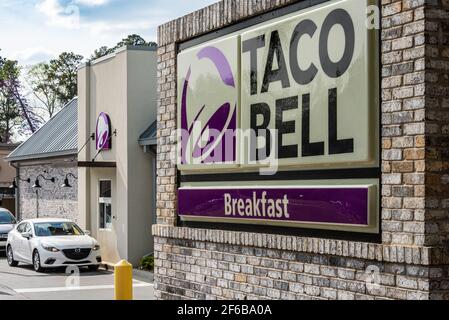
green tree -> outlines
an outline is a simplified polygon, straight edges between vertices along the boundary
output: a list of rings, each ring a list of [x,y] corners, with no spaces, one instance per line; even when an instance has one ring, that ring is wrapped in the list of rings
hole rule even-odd
[[[158,45],[154,42],[147,42],[140,36],[136,34],[131,34],[133,35],[130,35],[126,38],[116,44],[115,49],[125,46],[156,46]]]
[[[35,97],[39,103],[36,109],[43,109],[46,114],[45,118],[51,118],[57,112],[67,103],[77,95],[77,71],[78,65],[82,62],[83,57],[77,54],[64,52],[57,58],[52,60],[48,63],[41,63],[33,66],[28,70],[27,75],[28,83]]]
[[[117,49],[124,46],[157,46],[157,43],[153,42],[148,42],[143,38],[137,34],[133,34],[128,36],[128,37],[123,39],[119,42],[113,47],[111,48],[106,47],[108,46],[103,46],[98,49],[93,52],[95,53],[91,56],[91,60],[97,59],[102,57],[113,52]]]
[[[22,86],[19,79],[21,70],[16,61],[10,60],[0,57],[0,141],[5,143],[10,142],[15,129],[17,128],[19,132],[35,132],[40,124],[39,118],[35,114],[22,93]]]
[[[102,57],[110,53],[111,53],[111,49],[106,46],[103,46],[98,49],[95,50],[93,55],[91,55],[91,60],[97,59]]]
[[[59,107],[59,102],[57,94],[57,90],[54,89],[58,87],[58,81],[53,77],[51,80],[48,75],[50,74],[49,68],[50,68],[49,64],[44,63],[40,63],[30,67],[30,68],[27,72],[27,80],[35,98],[37,99],[38,103],[36,106],[37,109],[42,109],[50,119],[58,111]]]
[[[0,143],[8,143],[12,141],[13,131],[15,129],[21,124],[20,112],[15,99],[1,89],[0,94]]]
[[[83,56],[72,53],[63,52],[57,59],[51,60],[49,66],[47,75],[49,80],[54,81],[56,84],[55,92],[58,100],[64,105],[74,98],[77,94],[77,70],[83,59]]]

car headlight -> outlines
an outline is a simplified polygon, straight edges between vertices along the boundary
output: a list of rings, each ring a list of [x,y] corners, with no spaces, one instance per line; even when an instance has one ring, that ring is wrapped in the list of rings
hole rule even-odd
[[[52,246],[42,245],[43,248],[48,251],[53,252],[59,252],[60,250]]]
[[[96,251],[100,250],[100,245],[96,244],[93,248],[94,251]]]

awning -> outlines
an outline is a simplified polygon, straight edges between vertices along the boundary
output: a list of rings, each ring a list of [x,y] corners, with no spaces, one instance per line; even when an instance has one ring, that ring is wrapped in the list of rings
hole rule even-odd
[[[140,146],[142,146],[145,152],[149,153],[156,154],[157,142],[157,121],[154,121],[140,136],[138,141]]]

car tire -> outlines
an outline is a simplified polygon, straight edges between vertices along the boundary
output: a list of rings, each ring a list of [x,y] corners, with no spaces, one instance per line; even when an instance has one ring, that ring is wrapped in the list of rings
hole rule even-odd
[[[89,266],[88,267],[89,271],[93,272],[98,271],[100,266],[98,265],[91,265]]]
[[[33,259],[32,257],[33,265],[33,269],[37,272],[43,272],[43,268],[41,266],[40,256],[38,250],[35,250],[33,253]]]
[[[6,256],[7,254],[7,262],[10,267],[16,267],[18,266],[18,262],[14,260],[14,258],[13,251],[11,246],[8,246]]]

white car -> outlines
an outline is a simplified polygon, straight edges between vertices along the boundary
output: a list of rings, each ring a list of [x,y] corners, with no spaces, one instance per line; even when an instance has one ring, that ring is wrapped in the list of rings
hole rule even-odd
[[[9,266],[14,267],[19,263],[32,264],[35,271],[40,272],[47,268],[65,267],[75,265],[80,267],[87,266],[92,271],[98,270],[101,263],[100,247],[97,241],[84,232],[73,221],[62,219],[43,219],[37,219],[25,220],[21,222],[9,233],[6,246],[7,250],[6,253]]]
[[[0,251],[4,251],[6,247],[7,237],[8,239],[8,234],[14,227],[16,223],[16,220],[14,216],[7,210],[3,208],[0,208]]]

